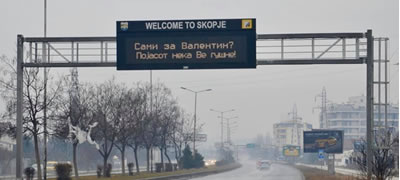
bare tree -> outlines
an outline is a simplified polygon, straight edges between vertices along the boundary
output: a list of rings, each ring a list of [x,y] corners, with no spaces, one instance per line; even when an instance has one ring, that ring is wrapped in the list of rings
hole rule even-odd
[[[146,105],[147,97],[147,93],[144,88],[142,88],[140,83],[138,83],[137,86],[129,91],[129,96],[128,96],[130,103],[126,106],[131,110],[127,111],[130,118],[130,123],[131,127],[130,132],[131,136],[129,137],[129,141],[128,146],[131,147],[134,153],[134,157],[136,165],[136,170],[138,174],[140,172],[139,168],[138,159],[138,152],[139,148],[143,145],[143,143],[142,139],[144,131],[143,126],[145,119],[146,121],[147,113],[147,103]]]
[[[146,157],[147,165],[146,167],[147,171],[150,171],[150,153],[151,149],[153,146],[157,137],[157,121],[156,123],[154,116],[153,118],[153,113],[150,112],[150,94],[151,88],[150,84],[146,83],[139,83],[137,88],[138,92],[139,90],[143,96],[144,100],[142,105],[144,109],[144,114],[143,118],[139,121],[139,126],[142,131],[141,132],[141,139],[142,145],[146,150]]]
[[[160,125],[160,137],[161,141],[160,145],[160,149],[163,150],[164,154],[166,157],[169,163],[171,163],[171,159],[168,155],[168,147],[172,144],[174,132],[175,130],[176,124],[180,123],[178,122],[180,114],[178,105],[176,100],[171,100],[171,99],[166,102],[161,118]]]
[[[372,173],[377,180],[383,180],[392,178],[395,174],[395,164],[397,158],[398,160],[398,155],[396,155],[396,151],[399,145],[399,139],[398,132],[393,134],[390,130],[382,129],[374,133],[373,161]],[[361,142],[361,145],[356,148],[356,152],[354,152],[351,159],[354,159],[357,166],[363,175],[367,175],[367,144],[364,138]]]
[[[179,117],[177,118],[172,130],[173,132],[171,139],[171,141],[174,147],[175,153],[175,157],[178,163],[181,158],[183,149],[191,142],[192,142],[193,132],[193,117],[192,115],[187,113],[182,109],[180,109],[179,112]],[[201,132],[202,124],[200,124],[200,125],[196,127],[196,132]]]
[[[75,178],[79,177],[78,171],[77,154],[77,149],[78,145],[83,143],[87,141],[90,136],[90,131],[94,124],[93,119],[93,113],[90,104],[93,99],[93,94],[91,93],[93,90],[93,86],[86,84],[81,84],[76,86],[72,85],[71,81],[67,81],[66,83],[69,88],[68,92],[64,93],[64,96],[59,97],[58,106],[59,111],[55,117],[57,122],[54,127],[54,134],[58,137],[66,140],[72,142],[73,152],[73,161]]]
[[[118,132],[117,126],[119,126],[120,120],[118,112],[114,112],[121,107],[118,96],[119,97],[121,92],[121,88],[111,80],[97,86],[93,92],[94,94],[94,100],[92,106],[94,113],[94,120],[98,123],[96,127],[94,127],[91,136],[98,145],[97,147],[100,154],[103,158],[103,175],[106,175],[107,163],[109,157],[115,144],[115,142]]]
[[[154,134],[158,134],[154,140],[154,146],[158,146],[158,147],[160,151],[161,163],[164,164],[164,156],[166,149],[166,143],[171,124],[170,119],[171,118],[166,118],[167,111],[170,110],[170,106],[175,106],[172,102],[172,95],[170,89],[168,88],[163,84],[159,82],[157,82],[153,87],[153,111],[152,113],[153,121],[156,122],[152,127],[153,131]]]
[[[43,112],[44,108],[47,108],[49,112],[56,110],[53,106],[56,98],[58,98],[62,90],[61,81],[57,82],[52,85],[48,86],[49,90],[47,96],[47,100],[45,104],[43,100],[44,86],[43,79],[40,78],[38,68],[25,68],[23,74],[24,78],[23,87],[23,131],[28,135],[33,136],[35,149],[35,156],[38,169],[41,169],[39,147],[39,137],[43,132]],[[6,116],[9,120],[13,119],[15,123],[16,107],[16,58],[10,59],[4,56],[0,57],[1,68],[0,72],[3,76],[0,77],[0,86],[2,96],[7,102],[7,111]],[[42,172],[38,170],[37,175],[38,179],[42,179]],[[48,81],[51,82],[51,76]]]
[[[134,121],[132,121],[130,110],[131,112],[133,110],[129,108],[136,106],[140,101],[138,101],[134,95],[133,91],[124,86],[122,86],[120,90],[121,91],[116,98],[117,103],[116,104],[115,111],[114,109],[115,118],[117,118],[119,122],[116,126],[117,134],[115,142],[115,145],[120,152],[121,154],[121,162],[122,174],[125,175],[125,154],[126,148],[130,142],[131,136],[133,136],[132,130],[136,127],[135,126]]]

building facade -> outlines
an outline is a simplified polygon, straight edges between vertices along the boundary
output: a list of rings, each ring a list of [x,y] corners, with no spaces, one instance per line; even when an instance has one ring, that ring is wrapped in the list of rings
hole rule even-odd
[[[283,147],[283,146],[288,145],[300,146],[302,150],[303,148],[303,131],[308,131],[312,129],[312,125],[308,123],[303,122],[300,117],[295,119],[286,121],[278,123],[275,123],[273,127],[274,145],[278,147],[281,151]]]
[[[8,151],[13,151],[14,147],[16,143],[15,140],[14,140],[11,138],[7,136],[3,136],[5,137],[1,137],[0,140],[0,148],[4,149]]]
[[[327,105],[326,115],[327,121],[327,129],[343,130],[345,139],[358,139],[366,137],[366,96],[357,96],[355,97],[350,97],[347,103],[337,104],[334,103]],[[398,132],[398,118],[399,110],[398,105],[394,105],[390,104],[387,108],[387,124],[394,132]],[[375,105],[374,112],[374,128],[385,127],[385,113],[384,106],[381,106],[380,115],[379,112],[379,108]]]

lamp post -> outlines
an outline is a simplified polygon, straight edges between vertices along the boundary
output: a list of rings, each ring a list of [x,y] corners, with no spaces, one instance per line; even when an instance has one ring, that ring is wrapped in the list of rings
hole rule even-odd
[[[198,91],[196,91],[183,87],[181,87],[181,89],[189,91],[194,93],[195,95],[194,116],[194,123],[193,140],[193,159],[195,156],[195,144],[196,138],[195,140],[196,136],[196,119],[197,103],[197,94],[202,92],[211,91],[213,90],[211,89],[206,89]]]
[[[221,151],[223,148],[223,114],[227,112],[231,112],[236,110],[232,109],[224,111],[221,111],[213,109],[210,109],[210,111],[217,112],[217,113],[221,113],[221,117],[220,115],[221,119]]]

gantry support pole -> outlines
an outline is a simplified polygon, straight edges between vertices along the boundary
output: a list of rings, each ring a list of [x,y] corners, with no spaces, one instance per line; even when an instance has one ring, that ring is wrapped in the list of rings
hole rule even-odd
[[[372,166],[373,154],[372,150],[373,146],[373,113],[373,90],[374,62],[374,53],[373,55],[374,47],[374,40],[372,34],[372,30],[368,30],[366,34],[367,42],[367,62],[366,60],[367,68],[367,98],[366,107],[367,107],[366,111],[367,129],[366,133],[367,139],[367,180],[371,180],[372,174]]]
[[[16,122],[16,126],[17,126],[16,130],[17,140],[16,138],[17,143],[16,150],[16,179],[21,180],[22,180],[23,160],[23,149],[22,145],[23,127],[22,121],[23,117],[23,111],[22,107],[23,101],[23,47],[24,39],[22,35],[18,35],[17,38],[17,103]]]

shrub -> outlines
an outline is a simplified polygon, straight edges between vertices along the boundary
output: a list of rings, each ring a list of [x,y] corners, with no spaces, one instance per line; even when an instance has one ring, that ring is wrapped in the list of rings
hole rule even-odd
[[[163,163],[155,163],[156,172],[162,172],[163,170]]]
[[[168,172],[173,171],[173,164],[172,163],[168,163],[166,164],[165,165],[165,171]]]
[[[193,168],[200,168],[204,167],[205,162],[204,161],[204,157],[196,151],[193,163]]]
[[[103,170],[103,166],[99,165],[97,165],[97,169],[96,174],[97,172],[97,176],[99,179],[102,175]]]
[[[191,151],[189,146],[187,145],[183,151],[183,155],[180,160],[182,164],[182,168],[185,169],[189,169],[193,167],[192,163],[193,163],[192,151]]]
[[[129,176],[133,176],[133,173],[134,163],[128,163],[128,166]]]
[[[195,155],[193,159],[192,152],[189,146],[186,146],[184,150],[183,151],[183,156],[180,160],[180,161],[182,164],[183,169],[198,168],[204,167],[204,157],[196,151]]]
[[[70,177],[72,170],[72,166],[70,164],[64,163],[59,163],[55,165],[55,168],[57,176],[57,180],[71,180],[71,177]]]
[[[112,165],[109,163],[108,163],[106,168],[105,177],[111,177]]]
[[[35,173],[35,169],[31,167],[28,167],[24,169],[24,173],[27,179],[28,180],[33,180],[34,175]]]

